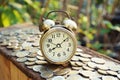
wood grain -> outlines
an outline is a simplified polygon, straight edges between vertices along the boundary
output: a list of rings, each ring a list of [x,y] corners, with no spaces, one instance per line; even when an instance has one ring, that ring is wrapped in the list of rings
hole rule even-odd
[[[10,71],[10,63],[8,59],[5,59],[1,54],[0,56],[0,80],[11,80]]]
[[[27,76],[15,66],[12,62],[7,59],[2,55],[0,53],[0,74],[1,72],[0,76],[0,80],[33,80]]]

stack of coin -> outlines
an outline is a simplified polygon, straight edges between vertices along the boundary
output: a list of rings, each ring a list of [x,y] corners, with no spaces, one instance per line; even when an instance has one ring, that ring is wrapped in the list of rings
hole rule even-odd
[[[6,49],[8,49],[12,51],[11,56],[15,57],[18,62],[22,63],[28,68],[34,71],[35,72],[39,73],[41,77],[47,80],[120,80],[120,64],[114,62],[104,58],[97,57],[97,56],[95,57],[87,53],[87,52],[80,48],[77,48],[75,55],[74,55],[70,61],[69,60],[70,65],[66,67],[64,67],[60,65],[52,65],[47,62],[43,56],[40,49],[39,45],[39,41],[42,33],[39,32],[38,29],[34,28],[21,28],[23,29],[19,29],[8,31],[10,30],[5,30],[0,32],[0,46],[2,47],[6,47]]]

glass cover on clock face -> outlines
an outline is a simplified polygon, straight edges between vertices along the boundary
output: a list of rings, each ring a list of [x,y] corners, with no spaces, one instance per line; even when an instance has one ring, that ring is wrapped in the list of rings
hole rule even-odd
[[[52,31],[46,35],[44,37],[42,41],[42,50],[44,53],[44,55],[45,57],[53,62],[57,62],[55,63],[60,62],[64,62],[68,60],[72,57],[75,50],[75,46],[76,48],[74,37],[76,36],[71,35],[73,34],[69,32],[71,31],[64,30],[66,31],[56,30],[54,31]]]

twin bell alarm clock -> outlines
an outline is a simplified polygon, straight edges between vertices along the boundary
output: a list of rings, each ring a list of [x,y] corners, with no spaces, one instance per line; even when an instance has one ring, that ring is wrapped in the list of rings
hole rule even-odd
[[[64,64],[68,63],[71,58],[72,58],[76,51],[77,43],[75,33],[74,34],[73,30],[77,29],[77,25],[71,18],[68,14],[67,12],[63,11],[52,11],[50,12],[49,12],[42,22],[42,24],[43,25],[39,26],[40,31],[43,32],[43,33],[40,40],[40,48],[44,58],[50,63],[55,64]],[[48,16],[52,13],[60,13],[58,12],[64,13],[66,15],[67,19],[63,20],[63,22],[61,21],[62,24],[58,23],[55,21],[48,18]]]

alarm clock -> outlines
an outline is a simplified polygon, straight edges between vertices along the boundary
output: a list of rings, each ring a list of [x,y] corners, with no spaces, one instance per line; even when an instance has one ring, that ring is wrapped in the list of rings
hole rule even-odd
[[[72,58],[76,51],[77,42],[76,39],[74,32],[71,30],[76,29],[77,29],[77,24],[71,19],[70,18],[70,17],[67,12],[63,11],[52,11],[48,13],[47,18],[44,19],[41,26],[39,28],[41,29],[39,30],[44,32],[41,37],[40,42],[40,48],[44,58],[50,63],[55,64],[65,64]],[[59,24],[57,23],[56,25],[56,22],[50,19],[48,19],[48,15],[54,12],[61,12],[66,14],[68,18],[69,19],[65,19],[63,22],[63,24]]]

